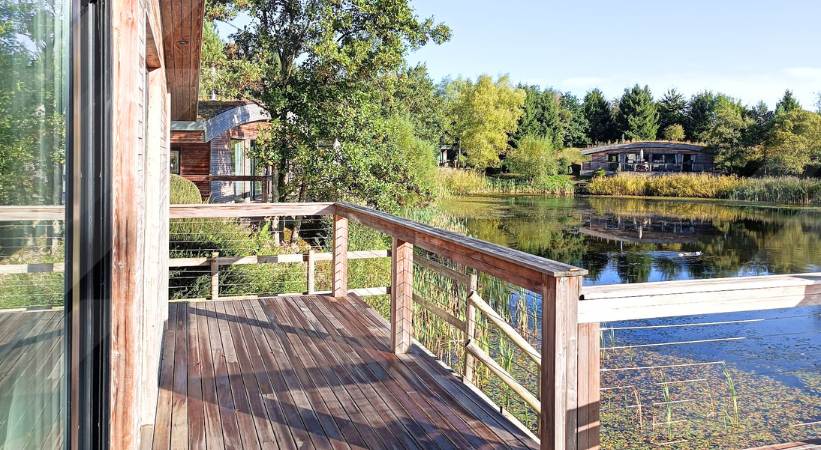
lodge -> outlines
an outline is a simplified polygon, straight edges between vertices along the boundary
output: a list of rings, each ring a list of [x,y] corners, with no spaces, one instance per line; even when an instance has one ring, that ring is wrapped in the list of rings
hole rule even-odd
[[[581,175],[589,175],[602,170],[608,174],[620,172],[666,173],[675,172],[714,172],[713,155],[707,146],[701,144],[661,141],[638,141],[603,145],[586,148],[582,150],[582,155],[590,159],[582,164]]]

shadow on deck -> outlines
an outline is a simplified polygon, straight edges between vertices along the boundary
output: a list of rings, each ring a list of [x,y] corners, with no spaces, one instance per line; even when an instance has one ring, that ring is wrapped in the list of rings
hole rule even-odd
[[[155,449],[202,448],[420,448],[425,449],[510,448],[536,448],[538,444],[417,346],[409,354],[398,357],[389,351],[389,328],[386,322],[356,296],[338,300],[324,296],[303,296],[241,301],[217,301],[171,304],[163,342],[159,395],[153,445]]]

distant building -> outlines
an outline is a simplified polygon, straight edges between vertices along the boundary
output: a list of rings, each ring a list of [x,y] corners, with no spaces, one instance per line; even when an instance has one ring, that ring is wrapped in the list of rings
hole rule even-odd
[[[269,176],[251,155],[261,126],[270,122],[270,116],[264,109],[255,103],[243,101],[199,101],[196,121],[172,121],[170,171],[196,183],[203,198],[215,202],[247,201],[262,198]]]
[[[581,175],[589,175],[601,169],[608,173],[623,172],[667,173],[672,172],[711,172],[715,170],[712,152],[705,145],[664,141],[645,141],[605,145],[587,148],[582,150],[582,155],[587,156],[590,160],[582,164]]]

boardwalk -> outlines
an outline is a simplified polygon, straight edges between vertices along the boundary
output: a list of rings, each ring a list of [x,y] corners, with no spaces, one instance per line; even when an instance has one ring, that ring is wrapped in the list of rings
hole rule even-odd
[[[358,298],[335,300],[324,295],[241,301],[219,301],[171,304],[164,338],[159,395],[153,445],[155,449],[241,448],[246,449],[269,448],[414,448],[429,449],[508,448],[536,448],[537,443],[494,410],[418,347],[400,358],[388,351],[388,325]]]

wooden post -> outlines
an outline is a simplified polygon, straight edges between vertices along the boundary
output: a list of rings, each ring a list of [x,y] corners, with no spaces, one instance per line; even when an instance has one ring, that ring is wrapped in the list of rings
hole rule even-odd
[[[334,224],[333,231],[333,249],[332,264],[333,270],[332,293],[334,297],[341,298],[346,296],[348,292],[348,227],[348,218],[335,215],[333,220]]]
[[[475,325],[476,314],[475,307],[469,299],[472,293],[478,291],[478,277],[475,271],[471,271],[470,276],[466,301],[465,334],[465,346],[469,345],[475,338]],[[466,351],[464,355],[464,381],[473,383],[475,359],[472,353]]]
[[[410,349],[412,334],[412,305],[413,283],[413,245],[398,239],[394,237],[392,241],[391,300],[391,347],[396,354],[406,353]]]
[[[219,252],[212,252],[211,257],[210,263],[211,275],[211,299],[219,299],[219,262],[218,260],[219,256]]]
[[[577,365],[578,359],[577,336],[577,311],[581,280],[580,276],[558,277],[544,275],[542,288],[543,310],[542,338],[541,409],[540,437],[542,450],[576,450],[577,414]]]
[[[600,445],[600,419],[599,415],[600,395],[600,327],[598,323],[578,324],[578,397],[577,420],[577,434],[578,450],[598,450]]]
[[[313,294],[315,291],[315,258],[313,249],[310,249],[305,253],[304,258],[307,264],[306,265],[307,275],[306,273],[307,287],[307,294]]]

